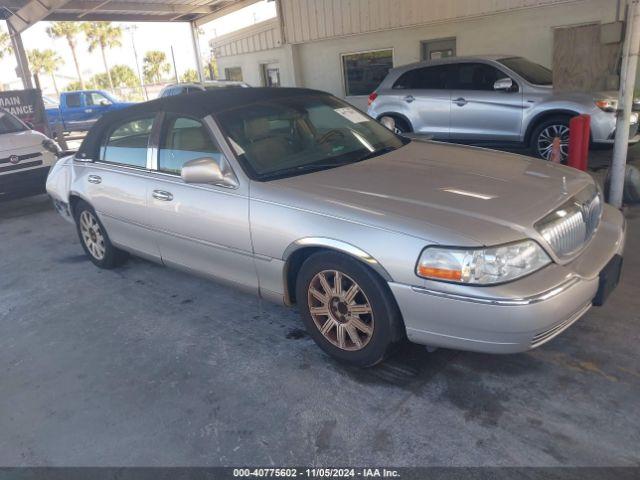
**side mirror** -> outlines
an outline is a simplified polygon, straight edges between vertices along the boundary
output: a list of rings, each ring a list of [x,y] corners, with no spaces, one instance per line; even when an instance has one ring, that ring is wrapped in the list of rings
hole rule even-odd
[[[203,157],[186,162],[183,166],[181,172],[181,176],[185,183],[208,184],[212,184],[229,187],[238,187],[238,182],[232,172],[226,172],[222,169],[217,161],[210,157]]]
[[[34,130],[35,128],[34,124],[33,123],[29,121],[26,121],[24,122],[27,127],[31,130]]]
[[[101,106],[105,106],[112,105],[110,104],[112,103],[107,100],[101,100],[100,103]]]
[[[380,123],[385,127],[391,131],[394,132],[396,127],[395,120],[391,117],[387,116],[380,118]]]
[[[508,78],[503,78],[499,79],[494,82],[493,89],[497,91],[507,91],[511,90],[513,86],[513,82],[512,79],[507,77]]]

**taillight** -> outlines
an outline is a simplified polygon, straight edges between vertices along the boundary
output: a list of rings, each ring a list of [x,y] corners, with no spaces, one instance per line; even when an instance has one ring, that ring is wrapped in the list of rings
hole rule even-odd
[[[375,101],[378,96],[378,95],[375,91],[371,93],[368,98],[368,104],[369,106]]]

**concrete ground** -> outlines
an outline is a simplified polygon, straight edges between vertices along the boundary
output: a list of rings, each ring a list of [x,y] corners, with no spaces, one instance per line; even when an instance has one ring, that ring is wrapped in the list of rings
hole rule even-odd
[[[136,259],[114,271],[99,271],[85,258],[73,228],[55,214],[45,196],[0,204],[0,465],[97,466],[313,465],[332,466],[516,465],[520,466],[579,465],[618,466],[640,465],[640,298],[637,287],[640,282],[640,206],[628,211],[629,232],[624,279],[604,308],[593,309],[563,335],[535,351],[500,357],[441,349],[431,354],[420,346],[407,346],[399,356],[369,371],[347,368],[326,357],[304,333],[296,312],[192,276]]]

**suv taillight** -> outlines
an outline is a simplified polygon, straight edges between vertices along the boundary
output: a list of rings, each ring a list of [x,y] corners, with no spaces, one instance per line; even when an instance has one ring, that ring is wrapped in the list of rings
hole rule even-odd
[[[371,93],[368,98],[368,105],[370,106],[375,100],[378,96],[378,95],[375,91]]]

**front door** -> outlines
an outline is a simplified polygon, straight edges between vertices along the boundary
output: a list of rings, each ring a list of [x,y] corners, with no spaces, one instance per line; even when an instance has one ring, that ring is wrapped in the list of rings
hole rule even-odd
[[[91,92],[87,92],[84,94],[85,98],[85,110],[86,114],[85,118],[88,123],[91,124],[95,123],[99,118],[111,109],[112,101],[101,93],[96,91]]]
[[[148,146],[154,120],[153,115],[124,122],[109,132],[103,140],[98,159],[93,162],[78,162],[79,181],[90,203],[95,209],[113,244],[153,260],[159,260],[160,256],[152,233],[148,227],[147,193],[149,182],[149,174],[147,168]]]
[[[450,139],[457,140],[500,141],[519,141],[521,132],[523,112],[523,100],[522,93],[514,79],[511,91],[494,90],[494,84],[496,80],[510,76],[491,65],[482,63],[460,63],[453,65],[452,78],[450,128]]]
[[[208,127],[200,120],[178,115],[167,115],[163,123],[157,159],[157,167],[148,191],[149,218],[157,235],[157,243],[164,263],[181,267],[221,280],[257,291],[257,276],[253,260],[252,247],[249,228],[249,204],[247,192],[241,187],[233,189],[222,186],[202,184],[186,184],[180,176],[182,165],[189,160],[205,157],[212,158],[222,164],[226,160]]]

